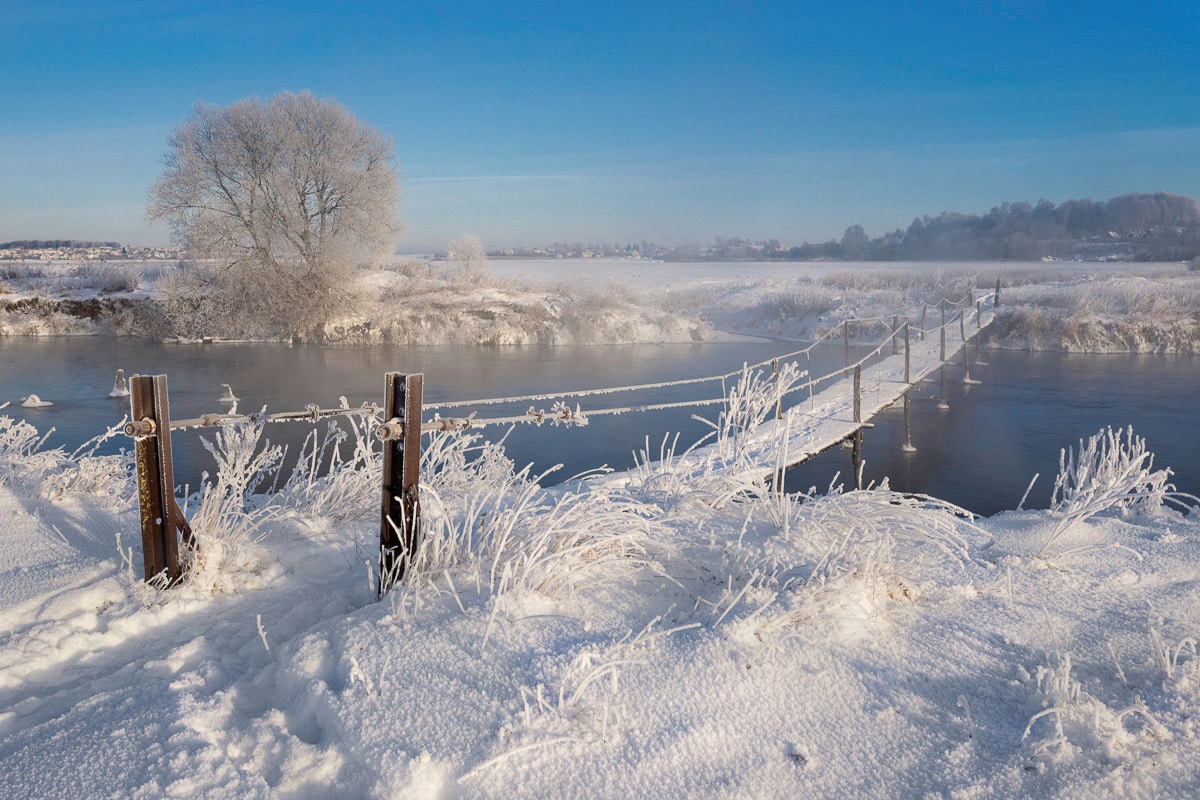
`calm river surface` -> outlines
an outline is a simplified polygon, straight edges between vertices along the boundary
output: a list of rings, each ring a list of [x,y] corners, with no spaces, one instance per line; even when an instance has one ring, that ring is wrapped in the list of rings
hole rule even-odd
[[[240,399],[239,412],[302,410],[308,402],[331,408],[343,394],[353,404],[382,401],[385,371],[425,372],[425,402],[643,383],[718,374],[795,349],[795,345],[770,342],[723,344],[562,347],[371,347],[327,348],[265,344],[178,345],[126,338],[68,337],[60,338],[0,338],[0,400],[13,403],[1,413],[28,420],[42,431],[56,428],[48,443],[73,448],[128,414],[128,399],[108,399],[115,371],[167,375],[174,419],[221,411],[220,385],[229,382]],[[1016,506],[1034,473],[1042,473],[1026,506],[1047,505],[1060,450],[1106,426],[1132,425],[1156,455],[1155,466],[1173,468],[1178,489],[1200,495],[1200,426],[1195,425],[1195,404],[1200,394],[1200,358],[1185,356],[1076,355],[989,351],[973,374],[983,385],[965,386],[957,368],[948,373],[949,410],[936,409],[937,381],[912,394],[913,454],[902,454],[903,417],[899,407],[883,413],[864,437],[865,479],[889,478],[893,489],[929,493],[985,515]],[[518,426],[505,442],[509,456],[520,466],[533,462],[537,472],[563,463],[553,477],[563,479],[598,465],[627,468],[648,434],[654,453],[665,432],[682,432],[681,443],[694,441],[709,429],[690,414],[715,418],[717,407],[595,417],[585,429]],[[713,397],[720,393],[719,383],[581,400],[584,409]],[[835,448],[795,471],[788,479],[790,489],[826,488],[836,473],[850,474],[848,453]],[[177,483],[194,485],[212,463],[194,431],[173,436]],[[305,424],[268,426],[266,436],[296,451],[311,427]],[[818,352],[806,367],[817,376],[841,365],[843,350],[835,344]],[[21,409],[16,402],[31,392],[56,404],[44,409]],[[523,413],[530,404],[482,408],[481,417]],[[120,435],[101,452],[130,446]],[[502,436],[502,429],[489,428],[487,436]]]

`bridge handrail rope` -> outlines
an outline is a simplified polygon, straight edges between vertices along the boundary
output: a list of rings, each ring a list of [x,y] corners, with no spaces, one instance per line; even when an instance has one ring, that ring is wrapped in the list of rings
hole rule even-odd
[[[850,318],[831,328],[807,347],[770,359],[744,365],[741,369],[718,375],[634,385],[472,400],[425,403],[422,410],[482,406],[603,395],[731,380],[748,371],[810,355],[813,348],[836,335],[845,323],[888,322],[889,316]],[[652,404],[639,404],[582,411],[577,407],[573,411],[563,402],[558,403],[549,412],[532,408],[523,414],[492,418],[435,416],[433,420],[422,423],[422,431],[455,431],[499,425],[525,424],[585,425],[588,417],[714,405],[726,401],[723,397]],[[226,426],[247,423],[306,422],[315,423],[325,419],[347,416],[368,416],[381,419],[382,409],[374,403],[354,408],[323,409],[310,403],[304,411],[242,414],[205,414],[195,418],[170,421],[171,430]],[[784,397],[851,374],[890,345],[896,333],[889,333],[870,352],[850,364],[791,387],[779,396]],[[965,304],[957,314],[945,323],[948,327],[966,312]],[[132,430],[143,423],[134,420],[126,426]],[[136,430],[129,435],[143,435],[153,432]],[[923,329],[927,334],[944,326]],[[910,330],[922,331],[909,322]],[[983,299],[993,296],[989,292]]]
[[[743,372],[739,369],[725,374],[641,384],[612,387],[599,387],[586,389],[468,400],[454,400],[424,403],[423,409],[444,409],[485,406],[568,398],[577,398],[625,392],[693,385],[727,380],[737,377]],[[850,318],[828,329],[807,347],[765,360],[745,365],[744,369],[755,369],[771,365],[773,361],[786,361],[802,356],[809,356],[816,347],[837,335],[842,325],[847,322],[854,323],[888,322],[892,317],[883,315],[866,318]],[[928,332],[939,330],[940,326],[924,329],[913,326],[914,330]],[[956,316],[946,321],[948,325],[957,320]],[[890,342],[890,334],[884,343]],[[960,314],[965,312],[960,308]]]

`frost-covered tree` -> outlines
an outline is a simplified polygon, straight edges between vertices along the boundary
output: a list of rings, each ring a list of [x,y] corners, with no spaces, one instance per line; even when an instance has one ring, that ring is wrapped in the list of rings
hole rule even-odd
[[[488,261],[484,247],[479,237],[473,234],[467,233],[451,241],[447,247],[446,256],[450,267],[449,276],[455,279],[473,282],[477,282],[487,274]]]
[[[307,333],[347,306],[353,267],[390,251],[402,230],[396,215],[400,195],[391,143],[385,134],[363,123],[338,102],[305,92],[282,93],[265,102],[258,98],[244,99],[225,107],[197,103],[191,115],[169,137],[163,173],[150,188],[146,215],[152,220],[165,220],[171,227],[174,240],[200,262],[176,281],[176,291],[201,297],[215,309],[219,324],[245,333],[294,335]]]

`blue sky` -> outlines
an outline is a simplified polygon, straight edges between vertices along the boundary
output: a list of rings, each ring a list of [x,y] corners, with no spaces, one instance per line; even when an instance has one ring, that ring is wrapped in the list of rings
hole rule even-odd
[[[168,0],[36,3],[0,0],[0,241],[23,238],[96,238],[138,244],[167,243],[167,230],[144,222],[145,191],[158,174],[167,136],[198,100],[219,104],[301,88],[337,100],[394,139],[408,232],[401,249],[428,252],[464,232],[478,233],[489,248],[566,241],[710,242],[718,235],[796,243],[836,238],[853,222],[877,235],[943,209],[982,213],[1002,201],[1107,197],[1136,190],[1200,194],[1200,7],[1196,3],[888,2],[366,2],[184,3]]]

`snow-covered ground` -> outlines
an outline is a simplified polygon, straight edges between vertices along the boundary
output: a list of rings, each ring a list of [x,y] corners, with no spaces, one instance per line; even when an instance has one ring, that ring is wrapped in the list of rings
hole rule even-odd
[[[423,473],[424,544],[406,580],[376,600],[379,463],[369,423],[340,445],[341,466],[322,478],[299,469],[272,495],[252,495],[255,474],[279,457],[254,428],[225,429],[214,440],[220,473],[185,506],[202,546],[184,586],[163,590],[142,584],[135,496],[128,457],[71,455],[39,446],[39,433],[0,414],[0,765],[4,797],[758,797],[1195,797],[1200,791],[1200,523],[1169,501],[1169,477],[1126,431],[1098,436],[1065,459],[1054,509],[977,519],[936,499],[873,490],[780,496],[761,483],[762,465],[705,463],[652,442],[636,470],[543,489],[492,445],[462,435],[425,438]],[[757,421],[734,416],[719,427],[731,431]]]
[[[272,494],[254,494],[254,476],[280,457],[253,427],[226,430],[213,439],[220,472],[184,505],[201,544],[185,585],[165,590],[144,585],[131,459],[48,449],[38,431],[0,411],[0,791],[6,797],[933,797],[1194,797],[1200,794],[1200,522],[1189,498],[1170,498],[1169,476],[1126,431],[1102,435],[1065,458],[1054,508],[977,518],[937,500],[875,489],[781,497],[760,481],[773,466],[675,453],[655,431],[636,470],[543,488],[495,445],[464,435],[424,439],[424,545],[405,581],[377,599],[379,459],[369,423],[338,445],[339,465],[323,478],[299,468]],[[619,320],[652,311],[734,332],[803,339],[844,319],[920,313],[921,303],[1005,283],[1003,309],[1056,308],[1054,326],[1086,312],[1110,320],[1146,317],[1165,332],[1195,319],[1196,277],[1175,266],[1093,265],[917,266],[703,265],[597,262],[556,289],[547,262],[497,262],[486,285],[462,289],[462,304],[507,297],[579,297],[613,312],[606,338],[630,335]],[[732,406],[758,418],[774,404],[742,398]],[[437,275],[409,271],[436,298]],[[725,418],[717,428],[732,432],[759,420]],[[378,273],[378,292],[394,290],[397,273]],[[1004,330],[1002,345],[1022,346],[1016,327]]]
[[[989,343],[998,347],[1086,352],[1196,352],[1200,346],[1200,275],[1181,264],[1083,263],[664,263],[645,260],[493,260],[488,270],[465,277],[440,262],[411,261],[361,274],[355,314],[330,322],[324,331],[328,341],[346,343],[392,342],[423,345],[456,344],[584,344],[710,341],[740,334],[808,341],[845,319],[920,315],[922,304],[1003,285],[1006,304]],[[167,335],[172,329],[154,300],[160,296],[158,280],[172,269],[163,262],[50,263],[25,266],[14,264],[0,268],[0,336],[99,333]],[[174,330],[185,335],[213,335],[213,331]]]

